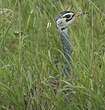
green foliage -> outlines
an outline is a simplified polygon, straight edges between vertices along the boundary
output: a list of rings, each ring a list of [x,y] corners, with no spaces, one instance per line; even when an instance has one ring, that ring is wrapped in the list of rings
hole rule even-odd
[[[95,0],[93,2],[90,0],[77,0],[79,1],[71,0],[11,0],[2,0],[2,3],[0,0],[0,110],[33,110],[33,108],[36,110],[105,110],[105,48],[105,11],[104,13],[105,8],[103,4],[105,4],[104,0],[100,2]],[[64,56],[62,52],[62,47],[58,32],[54,20],[58,13],[64,10],[69,9],[75,12],[80,11],[86,11],[90,14],[79,18],[73,22],[72,26],[68,29],[71,43],[72,51],[72,57],[73,67],[70,75],[68,79],[71,79],[72,84],[64,78],[62,78],[62,74],[61,70]],[[62,94],[62,91],[66,91],[67,89],[72,91],[71,103],[65,104],[65,94]],[[57,88],[57,93],[56,96],[50,83],[52,79],[55,82],[54,78],[59,76],[59,84]],[[62,83],[63,82],[67,85],[62,88]]]

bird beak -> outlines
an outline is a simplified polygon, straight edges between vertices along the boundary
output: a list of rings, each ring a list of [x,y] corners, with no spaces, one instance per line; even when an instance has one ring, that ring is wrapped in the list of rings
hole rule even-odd
[[[89,14],[86,12],[77,12],[76,14],[75,12],[75,17],[81,16],[82,15]]]

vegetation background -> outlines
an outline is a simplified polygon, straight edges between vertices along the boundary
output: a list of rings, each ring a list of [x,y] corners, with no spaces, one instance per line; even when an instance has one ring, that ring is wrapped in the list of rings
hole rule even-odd
[[[105,110],[105,4],[105,0],[43,0],[0,0],[0,110]],[[65,10],[70,10],[75,12],[80,11],[87,11],[89,14],[86,16],[80,17],[72,23],[72,27],[68,29],[71,43],[72,51],[72,56],[73,68],[69,77],[72,82],[72,84],[67,81],[61,77],[60,80],[64,81],[68,85],[68,89],[72,90],[73,94],[72,101],[68,104],[67,109],[65,105],[62,94],[62,90],[66,88],[59,86],[57,94],[55,95],[50,83],[49,83],[48,79],[53,79],[57,76],[61,76],[62,73],[61,70],[63,62],[63,58],[62,47],[58,32],[54,20],[58,13]]]

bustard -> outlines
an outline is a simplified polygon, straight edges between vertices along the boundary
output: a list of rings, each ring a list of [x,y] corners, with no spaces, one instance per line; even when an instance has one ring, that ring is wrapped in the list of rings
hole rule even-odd
[[[68,63],[72,64],[71,59],[71,50],[70,43],[67,31],[68,26],[79,16],[86,14],[88,13],[84,12],[79,12],[75,13],[70,11],[65,11],[61,12],[61,13],[57,15],[55,20],[60,36],[62,43],[64,55],[65,56],[64,60],[64,64],[65,66],[63,70],[63,74],[65,77],[65,75],[67,76],[70,72],[69,64],[66,62],[70,62]],[[54,78],[56,79],[50,80],[49,78],[48,82],[53,86],[51,87],[51,86],[49,87],[48,85],[48,90],[50,87],[54,90],[55,95],[57,94],[57,90],[59,85],[59,77]],[[62,93],[64,93],[66,97],[63,98],[65,103],[67,103],[68,105],[70,99],[69,96],[71,97],[72,92],[70,91],[72,90],[65,90],[67,91],[62,91]],[[32,95],[33,98],[36,92],[37,86],[34,86],[36,87],[30,89],[30,92]],[[43,98],[45,97],[41,97],[39,98],[43,101],[41,102],[44,102],[46,106],[44,107],[46,108],[48,107],[47,102],[48,104],[47,99]],[[27,96],[25,96],[25,100],[24,98],[26,105],[26,109],[27,107],[27,103],[29,103],[29,99],[27,102],[26,98],[27,100]],[[62,84],[61,82],[62,88],[66,85],[62,82]],[[43,93],[43,89],[42,87],[42,91]],[[67,100],[66,98],[67,96]],[[41,110],[41,107],[40,108]]]

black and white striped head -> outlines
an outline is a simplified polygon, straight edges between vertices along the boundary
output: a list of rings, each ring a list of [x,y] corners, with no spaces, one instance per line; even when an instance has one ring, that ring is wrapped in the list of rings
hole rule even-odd
[[[86,12],[79,12],[75,13],[70,11],[64,11],[62,12],[56,16],[56,17],[55,21],[58,29],[62,30],[68,27],[75,19],[77,17],[81,15],[86,14]]]

